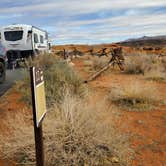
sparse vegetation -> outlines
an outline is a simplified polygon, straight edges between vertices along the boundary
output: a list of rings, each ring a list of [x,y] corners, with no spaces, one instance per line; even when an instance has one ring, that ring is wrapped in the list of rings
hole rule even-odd
[[[86,91],[82,84],[81,80],[73,70],[65,62],[56,60],[56,59],[49,60],[44,56],[38,58],[33,61],[29,60],[28,65],[42,65],[44,69],[45,73],[46,92],[47,102],[50,107],[48,115],[45,120],[44,127],[44,141],[46,156],[46,165],[62,165],[66,166],[71,165],[75,166],[90,165],[98,165],[102,166],[109,165],[115,165],[119,166],[124,165],[128,165],[130,161],[130,157],[132,152],[129,146],[128,136],[120,134],[114,127],[100,121],[101,115],[95,107],[91,107],[84,98],[80,98]],[[20,164],[29,164],[34,165],[34,151],[33,130],[31,124],[26,125],[24,114],[17,114],[17,117],[9,124],[9,128],[13,133],[13,137],[8,137],[3,144],[2,142],[0,148],[7,158],[16,160]],[[16,84],[16,89],[22,92],[23,99],[30,102],[30,94],[29,79],[27,76],[24,81],[21,81]],[[31,117],[26,117],[28,120],[30,123]],[[12,142],[16,143],[14,147],[12,147]],[[30,139],[26,141],[25,137]],[[1,139],[4,135],[0,135]],[[9,117],[8,122],[11,121]],[[3,152],[4,147],[6,150]]]
[[[94,59],[92,68],[93,68],[94,71],[98,71],[103,68],[106,63],[108,63],[108,59],[101,57],[103,58],[98,58]]]
[[[99,122],[102,115],[101,113],[99,117],[98,110],[97,110],[85,103],[83,105],[82,101],[67,94],[64,99],[63,105],[62,105],[61,109],[51,112],[49,116],[45,122],[46,127],[48,126],[52,126],[51,128],[49,127],[49,131],[46,135],[46,142],[52,142],[54,146],[47,146],[47,154],[48,158],[47,161],[53,165],[109,165],[113,165],[112,160],[113,157],[116,157],[119,161],[116,165],[122,165],[126,163],[128,159],[128,155],[130,151],[129,144],[125,135],[122,135],[110,125],[109,126],[104,123]],[[54,116],[55,120],[52,120]]]
[[[112,166],[117,166],[128,165],[130,161],[130,157],[132,152],[129,146],[129,141],[127,136],[120,134],[116,128],[112,125],[101,122],[101,118],[102,114],[97,111],[95,107],[87,106],[87,102],[84,102],[73,96],[68,92],[64,97],[61,107],[53,107],[51,111],[47,115],[43,125],[44,137],[44,144],[46,155],[46,165],[58,165],[56,166],[62,165],[66,166],[71,165],[75,166],[90,165],[98,165],[103,166],[107,165]],[[30,120],[30,116],[26,116],[21,112],[15,116],[12,120],[9,116],[6,121],[2,121],[8,125],[9,131],[12,131],[12,138],[8,135],[4,140],[4,135],[0,135],[1,140],[0,149],[2,152],[3,156],[10,159],[14,159],[20,164],[34,165],[34,153],[33,128],[31,124],[27,125],[26,120]]]
[[[157,101],[158,103],[159,99],[157,95],[157,91],[155,87],[149,86],[144,86],[142,85],[138,82],[130,82],[129,81],[128,86],[122,87],[115,87],[111,89],[108,99],[112,101],[115,104],[119,106],[128,110],[139,110],[137,111],[144,110],[148,110],[154,107]]]
[[[158,68],[156,69],[150,70],[149,72],[145,74],[146,78],[149,80],[151,80],[159,82],[166,82],[166,74],[164,70],[161,69],[163,68]]]
[[[130,74],[141,74],[145,75],[147,79],[156,81],[165,82],[166,80],[166,72],[165,63],[164,59],[159,59],[157,56],[153,55],[138,55],[136,56],[129,56],[126,58],[125,73]]]
[[[159,59],[153,63],[153,64],[150,70],[145,73],[146,78],[150,80],[161,82],[166,82],[166,63],[164,58],[160,59]]]
[[[150,56],[144,55],[137,55],[133,56],[127,56],[125,60],[125,73],[130,74],[144,74],[145,72],[145,71],[149,70],[149,68],[152,64],[152,62]]]
[[[84,66],[89,68],[87,69],[92,72],[94,72],[98,71],[103,68],[106,64],[107,62],[108,64],[108,60],[109,61],[107,57],[99,57],[101,58],[97,57],[92,57],[94,58],[90,58],[85,61],[84,62]]]
[[[2,125],[3,123],[4,128],[8,128],[7,129],[6,133],[0,133],[0,154],[1,158],[18,162],[20,164],[35,165],[35,152],[34,141],[33,126],[31,121],[32,117],[29,113],[28,115],[28,110],[19,110],[19,113],[18,111],[16,115],[15,112],[11,112],[9,116],[9,114],[5,114],[6,119],[1,121]]]
[[[159,137],[164,131],[163,125],[166,119],[165,114],[165,84],[159,82],[165,82],[166,61],[165,57],[159,57],[152,55],[145,55],[156,53],[130,48],[124,48],[126,51],[126,73],[131,75],[121,73],[114,68],[117,72],[107,72],[108,75],[102,75],[90,83],[87,84],[92,90],[86,98],[87,91],[78,75],[73,69],[77,69],[84,78],[89,74],[99,70],[108,62],[110,57],[99,57],[87,55],[72,60],[75,66],[73,68],[68,66],[65,61],[56,59],[57,56],[49,55],[39,56],[32,61],[31,59],[26,62],[27,67],[32,65],[39,66],[43,66],[45,73],[47,100],[49,110],[43,122],[45,161],[46,166],[58,165],[70,166],[68,165],[77,166],[95,165],[102,166],[126,166],[130,165],[130,161],[137,165],[147,165],[152,162],[156,165],[165,163],[163,155],[159,155],[164,149],[164,137]],[[20,93],[15,92],[13,89],[8,92],[0,103],[1,118],[0,131],[0,164],[4,161],[10,161],[17,165],[35,165],[35,155],[34,138],[32,118],[32,112],[28,109],[22,109],[23,103],[18,101],[20,97]],[[31,100],[29,82],[29,73],[25,71],[26,76],[25,80],[17,82],[15,89],[20,92],[23,100],[30,104]],[[131,65],[128,70],[128,63]],[[133,157],[133,151],[136,152]],[[134,50],[134,57],[132,52]]]
[[[62,93],[64,93],[66,89],[70,89],[71,92],[79,97],[83,97],[85,95],[86,91],[81,79],[75,71],[68,65],[67,65],[65,61],[59,60],[49,55],[43,55],[38,57],[33,61],[29,60],[27,64],[27,66],[32,66],[30,65],[37,66],[42,66],[44,73],[45,84],[46,92],[47,104],[50,106],[54,104],[55,102],[58,104],[62,101],[63,97]],[[31,102],[30,91],[30,86],[29,88],[30,81],[28,75],[27,76],[23,81],[19,82],[16,86],[17,89],[22,92],[23,96],[23,100],[29,103]]]

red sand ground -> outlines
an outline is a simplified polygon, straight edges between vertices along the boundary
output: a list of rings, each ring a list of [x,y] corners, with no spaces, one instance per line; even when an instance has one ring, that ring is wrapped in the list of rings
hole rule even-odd
[[[10,114],[10,116],[14,116],[12,115],[17,114],[17,111],[21,110],[22,107],[23,109],[23,104],[19,102],[18,102],[20,98],[20,95],[17,93],[13,91],[8,94],[3,96],[2,98],[1,96],[0,105],[0,119],[2,119],[0,125],[0,132],[3,133],[5,139],[5,137],[11,135],[11,132],[13,131],[10,131],[7,125],[7,123],[5,123],[6,116]],[[4,160],[0,159],[0,166],[13,166],[15,165],[14,162],[6,160]]]
[[[15,119],[15,118],[20,112],[32,116],[32,114],[31,110],[27,109],[27,106],[22,102],[21,101],[21,95],[13,89],[12,89],[6,94],[0,98],[0,117],[1,121],[0,126],[0,132],[3,133],[5,140],[5,137],[12,137],[12,133],[13,134],[10,127],[8,125],[7,120],[9,120],[9,116],[11,119]],[[13,161],[5,159],[0,159],[0,166],[16,166],[17,164]],[[27,121],[25,120],[27,124],[28,125],[32,123],[32,118],[30,122],[28,118]]]
[[[134,158],[132,162],[132,166],[165,166],[166,164],[166,115],[166,106],[162,106],[157,109],[152,111],[136,112],[131,112],[127,111],[117,110],[120,114],[116,122],[117,127],[124,125],[126,129],[122,131],[128,133],[129,133],[133,136],[131,140],[132,146],[136,153]],[[108,93],[109,89],[116,84],[122,86],[126,84],[131,80],[135,80],[140,82],[146,85],[150,84],[154,84],[157,88],[159,92],[160,96],[163,100],[166,100],[166,84],[159,83],[146,81],[141,76],[137,76],[120,74],[114,74],[110,72],[106,72],[106,73],[102,75],[95,80],[87,84],[92,88],[96,90],[94,92],[95,100],[102,100],[104,96]],[[0,112],[1,110],[0,118],[4,118],[2,119],[5,120],[5,114],[17,114],[17,111],[24,107],[24,104],[20,103],[19,98],[20,100],[20,95],[12,90],[0,103]],[[83,70],[84,66],[83,61],[79,59],[74,59],[75,68],[81,75],[85,79],[90,75]],[[8,128],[2,123],[0,123],[0,132],[3,132],[5,134],[9,134]],[[13,162],[4,161],[0,160],[0,166],[14,166]]]
[[[166,106],[160,106],[158,109],[150,111],[133,112],[118,110],[121,114],[116,122],[117,126],[125,125],[125,129],[123,132],[129,133],[133,136],[131,142],[132,146],[136,153],[131,166],[165,166],[166,164],[166,110]],[[122,86],[127,85],[130,80],[134,81],[138,81],[146,86],[153,84],[158,90],[161,99],[166,100],[166,84],[162,83],[150,82],[145,80],[140,76],[120,74],[113,74],[110,72],[106,72],[108,73],[102,75],[95,80],[89,83],[89,86],[95,89],[95,95],[97,95],[99,100],[102,100],[104,96],[108,93],[109,89],[116,84]],[[83,73],[83,61],[75,60],[74,62],[76,66],[74,67],[82,74],[83,78],[87,78],[87,73]]]

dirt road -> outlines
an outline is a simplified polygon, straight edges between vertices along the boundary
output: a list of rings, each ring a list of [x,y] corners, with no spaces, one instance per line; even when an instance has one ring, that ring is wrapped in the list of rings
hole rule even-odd
[[[24,72],[24,70],[22,69],[17,69],[13,70],[7,70],[6,77],[6,81],[2,84],[0,84],[0,96],[2,96],[8,89],[12,87],[12,86],[15,82],[16,81],[17,81],[23,78]]]

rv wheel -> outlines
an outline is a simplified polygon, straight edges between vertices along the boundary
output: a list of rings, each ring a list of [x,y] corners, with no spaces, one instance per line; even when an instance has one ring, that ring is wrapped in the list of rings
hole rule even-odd
[[[3,83],[4,82],[6,78],[6,73],[5,66],[1,61],[0,63],[0,83]]]

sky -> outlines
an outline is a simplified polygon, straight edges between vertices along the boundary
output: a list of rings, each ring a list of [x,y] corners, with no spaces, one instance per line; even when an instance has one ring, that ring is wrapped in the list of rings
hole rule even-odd
[[[135,38],[145,36],[166,35],[166,0],[0,0],[0,27],[3,26],[15,23],[22,24],[28,24],[33,25],[48,31],[50,37],[53,44],[90,44],[109,43],[121,41],[131,38]]]

